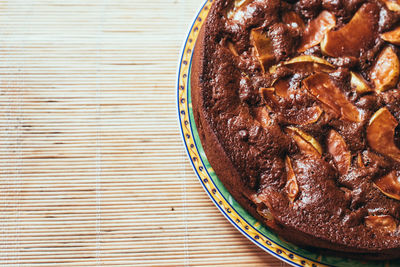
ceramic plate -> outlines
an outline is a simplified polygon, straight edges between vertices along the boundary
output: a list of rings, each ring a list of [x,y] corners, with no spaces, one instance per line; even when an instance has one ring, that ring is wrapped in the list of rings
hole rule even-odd
[[[201,144],[193,117],[190,86],[190,74],[193,49],[200,29],[209,11],[213,1],[207,0],[203,5],[195,18],[184,43],[178,69],[177,90],[178,113],[181,131],[185,146],[192,165],[203,187],[217,207],[230,222],[244,235],[254,243],[272,255],[294,266],[344,266],[355,267],[360,266],[367,267],[372,266],[377,267],[400,266],[400,260],[387,262],[365,262],[343,258],[322,255],[309,250],[304,249],[285,241],[255,219],[239,205],[225,188],[216,175],[208,161]]]

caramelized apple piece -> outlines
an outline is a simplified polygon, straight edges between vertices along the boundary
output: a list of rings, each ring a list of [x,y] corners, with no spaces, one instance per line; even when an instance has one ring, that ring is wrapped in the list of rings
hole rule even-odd
[[[311,155],[315,156],[319,158],[322,155],[323,151],[321,146],[315,138],[301,130],[295,127],[289,126],[291,127],[287,127],[286,131],[294,140],[300,149],[304,154]]]
[[[393,217],[389,215],[379,215],[375,216],[367,216],[365,219],[365,225],[369,227],[377,230],[389,232],[395,232],[397,228],[397,224]]]
[[[269,95],[274,93],[275,92],[275,88],[274,87],[270,87],[266,88],[262,87],[261,89],[260,87],[260,93],[263,95]]]
[[[268,225],[266,226],[273,227],[275,226],[275,220],[272,214],[269,210],[265,205],[258,205],[257,208],[257,212],[261,215],[262,215],[265,220],[266,218],[266,222],[264,222]]]
[[[288,61],[281,63],[282,64],[272,66],[269,70],[270,73],[275,73],[278,67],[283,66],[294,70],[298,72],[306,72],[310,73],[315,72],[327,72],[329,73],[334,71],[335,70],[335,66],[334,66],[324,59],[322,58],[310,55],[303,55],[294,58]]]
[[[331,130],[328,136],[327,140],[327,144],[328,152],[332,155],[337,167],[340,174],[343,175],[347,174],[350,168],[351,164],[351,154],[344,139],[343,138],[339,133],[334,130]]]
[[[231,8],[228,10],[227,14],[227,18],[235,20],[240,19],[241,16],[243,12],[243,10],[247,5],[253,1],[254,0],[235,0]]]
[[[228,49],[229,49],[234,56],[239,56],[238,52],[237,52],[236,48],[232,42],[227,42]]]
[[[261,126],[264,128],[266,128],[271,125],[271,119],[269,115],[268,109],[265,107],[255,108],[255,117],[258,122],[260,122]]]
[[[367,128],[367,138],[368,142],[372,149],[380,153],[390,157],[395,160],[400,162],[400,149],[395,145],[394,138],[395,130],[398,124],[397,121],[386,107],[384,107],[377,111],[372,117]]]
[[[336,31],[329,31],[325,36],[321,43],[321,48],[323,53],[332,57],[349,56],[359,56],[361,50],[370,48],[374,43],[376,29],[378,25],[379,15],[379,8],[376,3],[366,3],[359,9],[348,24]]]
[[[257,212],[265,219],[264,223],[268,226],[272,228],[273,228],[277,227],[277,223],[276,225],[275,219],[270,210],[270,205],[263,192],[262,191],[261,193],[250,195],[249,199],[254,202],[257,206]]]
[[[331,13],[327,11],[322,11],[319,16],[310,22],[307,26],[305,30],[299,47],[297,52],[303,52],[310,48],[319,44],[323,39],[326,33],[330,30],[336,26],[336,17]]]
[[[319,120],[323,112],[323,110],[318,106],[310,106],[312,107],[307,107],[302,110],[302,112],[298,113],[296,117],[288,116],[287,121],[291,124],[302,125],[306,125],[314,123]],[[274,88],[265,88],[262,94],[265,99],[273,100],[273,103],[278,104],[278,100],[277,100],[276,96],[286,99],[290,98],[289,92],[290,88],[290,83],[287,79],[278,80],[274,85]]]
[[[256,194],[250,195],[249,199],[254,202],[257,206],[257,212],[266,220],[265,222],[268,226],[273,227],[275,226],[275,220],[272,214],[266,204],[267,203],[268,203],[263,193],[258,193],[260,194]]]
[[[279,97],[286,98],[288,97],[288,92],[290,88],[290,81],[286,79],[282,79],[274,83],[275,92]]]
[[[303,20],[301,18],[296,12],[290,11],[285,13],[284,13],[282,17],[283,22],[288,26],[295,29],[296,28],[303,30],[305,29],[305,25]]]
[[[275,88],[271,87],[269,88],[260,88],[259,92],[262,97],[268,102],[272,101],[273,104],[278,104],[279,102],[279,101],[274,93],[275,93]]]
[[[396,45],[400,45],[400,26],[395,29],[391,31],[381,34],[381,38],[386,41]]]
[[[392,171],[392,172],[385,176],[380,178],[379,179],[375,181],[375,185],[382,193],[391,198],[398,200],[400,200],[400,177],[397,176],[395,171]]]
[[[400,69],[400,65],[399,60],[396,54],[391,47],[387,46],[389,47],[384,48],[380,54],[375,64],[372,68],[370,76],[371,80],[375,83],[375,90],[378,92],[382,92],[388,89],[395,87],[398,81],[399,77]]]
[[[310,93],[314,96],[333,112],[337,115],[342,117],[342,118],[352,122],[360,122],[362,118],[362,114],[360,112],[345,96],[329,75],[325,73],[317,73],[303,80],[303,84]]]
[[[398,0],[382,0],[385,4],[388,9],[395,12],[400,12],[400,1]]]
[[[292,203],[295,201],[299,194],[299,187],[297,181],[292,165],[290,158],[287,155],[285,162],[287,177],[287,182],[285,188],[289,199]]]
[[[360,168],[364,168],[365,166],[365,165],[362,158],[361,154],[359,153],[357,157],[357,163]]]
[[[373,90],[359,73],[350,72],[351,74],[351,87],[355,89],[357,93],[363,93],[373,91]]]
[[[322,58],[310,55],[302,55],[285,62],[284,64],[285,66],[289,66],[298,63],[309,63],[322,65],[330,69],[334,69],[335,67],[330,63],[324,59]]]
[[[258,29],[253,29],[251,32],[251,42],[255,49],[256,55],[259,60],[261,65],[264,72],[274,63],[275,57],[273,52],[273,48],[272,41],[265,33],[264,34],[261,28],[256,28]]]

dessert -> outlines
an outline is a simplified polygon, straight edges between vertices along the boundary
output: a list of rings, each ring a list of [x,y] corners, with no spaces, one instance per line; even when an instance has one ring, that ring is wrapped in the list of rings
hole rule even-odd
[[[400,93],[399,85],[400,3],[396,0],[235,0],[216,0],[200,33],[194,53],[191,76],[192,99],[195,121],[206,154],[217,175],[237,201],[253,215],[284,238],[295,243],[316,248],[333,254],[366,259],[388,259],[400,257]]]

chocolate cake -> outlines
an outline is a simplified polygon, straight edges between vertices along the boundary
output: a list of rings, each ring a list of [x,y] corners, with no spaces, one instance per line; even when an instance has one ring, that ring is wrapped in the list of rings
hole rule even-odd
[[[205,152],[217,175],[237,201],[253,215],[284,238],[297,244],[313,247],[339,255],[369,259],[387,259],[400,257],[400,92],[399,88],[400,2],[395,0],[243,0],[216,0],[200,33],[194,53],[191,76],[192,98],[195,120]]]

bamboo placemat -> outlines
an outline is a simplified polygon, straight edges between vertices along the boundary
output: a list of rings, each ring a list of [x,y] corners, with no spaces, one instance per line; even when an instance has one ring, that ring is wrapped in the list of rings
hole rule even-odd
[[[214,206],[201,187],[190,166],[179,135],[175,101],[175,81],[178,56],[187,28],[201,3],[199,0],[153,0],[149,1],[129,0],[8,0],[1,0],[0,5],[0,258],[0,266],[227,266],[284,266],[280,262],[256,247],[229,224]]]

